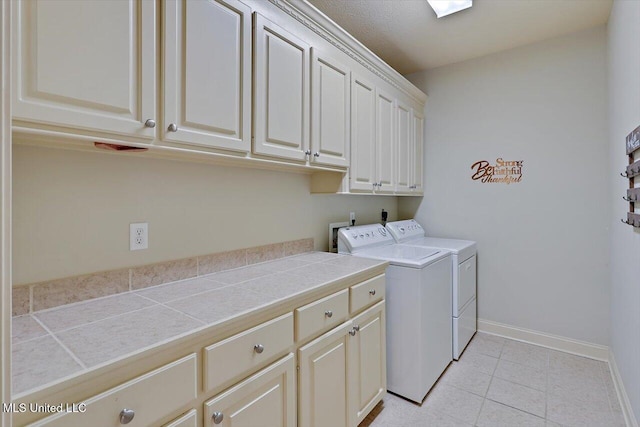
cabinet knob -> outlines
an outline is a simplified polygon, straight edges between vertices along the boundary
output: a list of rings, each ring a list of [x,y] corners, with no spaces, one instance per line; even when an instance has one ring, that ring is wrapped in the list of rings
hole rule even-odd
[[[355,336],[357,332],[355,329],[356,328],[352,328],[349,332],[349,333],[351,336]]]
[[[219,424],[223,421],[224,417],[223,413],[221,412],[216,411],[215,413],[214,411],[211,418],[214,424]]]
[[[264,350],[264,346],[261,344],[258,344],[254,345],[254,351],[259,354],[261,354]]]
[[[168,126],[167,130],[171,132],[177,132],[178,130],[178,128],[176,124],[174,123],[172,123]]]
[[[135,415],[135,414],[134,410],[125,408],[126,409],[122,409],[119,415],[119,418],[120,424],[126,424],[130,423],[133,419]]]
[[[311,150],[307,150],[303,152],[306,153],[304,154],[308,156],[311,155]]]
[[[325,310],[325,316],[329,318],[330,318],[334,315],[333,314],[331,310],[327,310],[326,312]]]
[[[376,292],[376,290],[375,289],[371,289],[370,291],[369,289],[369,294],[373,296],[375,296]]]
[[[153,120],[151,119],[149,119],[145,121],[144,125],[149,128],[154,128],[156,126],[156,122]]]
[[[354,325],[353,328],[357,333],[360,329],[360,326],[358,325]]]
[[[312,155],[317,158],[320,156],[320,153],[318,152],[316,152]]]

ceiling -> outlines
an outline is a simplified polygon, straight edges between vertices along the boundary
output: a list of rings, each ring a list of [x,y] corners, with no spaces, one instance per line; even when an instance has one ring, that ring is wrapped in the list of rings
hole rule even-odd
[[[475,0],[472,8],[438,19],[426,0],[307,0],[310,2],[399,72],[405,74],[449,64],[601,25],[607,22],[613,0]]]

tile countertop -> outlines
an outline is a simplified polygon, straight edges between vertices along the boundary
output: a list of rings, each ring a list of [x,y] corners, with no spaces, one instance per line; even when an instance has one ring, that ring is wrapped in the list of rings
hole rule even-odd
[[[266,308],[296,296],[300,297],[355,275],[382,268],[386,262],[319,252],[312,252],[194,278],[63,306],[14,317],[12,325],[12,383],[14,395],[23,396],[78,375],[164,343],[247,316],[261,308]]]

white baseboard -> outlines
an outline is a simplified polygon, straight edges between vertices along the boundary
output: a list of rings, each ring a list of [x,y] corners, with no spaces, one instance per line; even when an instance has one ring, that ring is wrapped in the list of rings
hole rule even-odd
[[[634,414],[619,371],[617,365],[613,352],[610,352],[609,357],[609,363],[612,377],[618,397],[619,402],[620,401],[626,425],[629,427],[638,427],[638,422]]]
[[[573,354],[603,361],[609,361],[609,347],[568,338],[504,324],[483,319],[478,319],[478,331],[500,336],[537,345]]]

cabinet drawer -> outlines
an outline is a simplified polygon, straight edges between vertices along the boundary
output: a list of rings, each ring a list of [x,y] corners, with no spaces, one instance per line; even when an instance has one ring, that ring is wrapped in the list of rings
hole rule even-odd
[[[196,355],[192,354],[87,400],[86,413],[62,413],[36,423],[33,425],[51,427],[55,426],[66,427],[76,426],[81,427],[107,425],[119,425],[120,414],[125,408],[134,411],[133,419],[126,425],[132,427],[153,425],[166,416],[187,404],[197,396],[197,370]]]
[[[163,427],[198,427],[197,420],[197,411],[194,409],[190,410],[190,411],[169,423]]]
[[[296,340],[300,341],[329,329],[345,320],[348,314],[348,288],[307,305],[295,310],[296,316]]]
[[[351,313],[356,312],[374,303],[383,299],[385,295],[385,288],[386,282],[385,275],[381,275],[354,286],[350,288]]]
[[[205,383],[205,390],[210,390],[222,385],[226,382],[252,370],[270,361],[276,356],[286,352],[293,344],[293,316],[291,312],[222,341],[206,347],[204,351]]]

